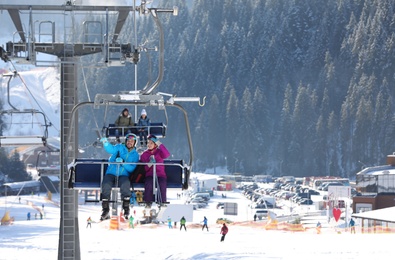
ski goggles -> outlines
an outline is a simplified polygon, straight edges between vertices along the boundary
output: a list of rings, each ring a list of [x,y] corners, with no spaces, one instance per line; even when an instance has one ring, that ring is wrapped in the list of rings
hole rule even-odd
[[[126,142],[128,140],[132,140],[136,141],[137,140],[137,136],[134,134],[127,134],[125,137]]]

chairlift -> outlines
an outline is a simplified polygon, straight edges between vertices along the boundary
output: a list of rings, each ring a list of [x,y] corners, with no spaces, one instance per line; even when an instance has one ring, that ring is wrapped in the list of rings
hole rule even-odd
[[[12,109],[4,110],[0,110],[0,115],[10,115],[12,120],[13,115],[31,114],[32,121],[28,123],[27,122],[17,123],[11,121],[7,125],[28,125],[26,124],[36,125],[34,124],[44,127],[44,132],[42,136],[38,135],[29,135],[7,136],[0,136],[0,147],[11,147],[27,145],[41,145],[46,146],[48,135],[48,127],[52,125],[51,123],[47,121],[46,115],[41,111],[34,109],[26,109],[20,110],[15,107],[11,102],[10,97],[10,83],[12,78],[17,76],[19,74],[15,71],[12,73],[7,73],[2,75],[10,78],[7,83],[7,100],[9,105]],[[44,124],[38,121],[34,121],[33,117],[38,114],[42,115],[43,117]],[[1,129],[5,123],[3,123],[0,127]]]
[[[83,102],[74,106],[71,113],[71,125],[73,125],[75,115],[80,108],[93,105],[96,109],[102,106],[126,106],[130,105],[143,106],[150,106],[165,107],[170,106],[175,107],[183,112],[186,128],[190,154],[190,158],[188,162],[181,160],[165,160],[165,166],[168,180],[167,183],[168,188],[177,188],[188,189],[189,175],[191,170],[193,158],[193,152],[188,118],[185,109],[180,105],[174,102],[174,98],[172,95],[168,100],[164,100],[166,96],[158,94],[154,95],[145,95],[132,93],[130,94],[96,94],[94,102]],[[83,190],[101,190],[101,182],[105,172],[108,163],[108,159],[78,158],[71,163],[69,179],[69,188]],[[107,131],[103,134],[98,132],[99,138],[106,137]],[[133,183],[133,187],[143,187],[138,183]],[[69,146],[70,138],[67,142],[67,146]]]

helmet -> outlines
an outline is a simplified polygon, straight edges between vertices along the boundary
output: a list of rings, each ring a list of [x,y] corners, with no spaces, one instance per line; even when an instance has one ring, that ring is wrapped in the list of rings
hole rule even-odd
[[[126,135],[125,138],[125,142],[129,139],[131,139],[135,141],[137,141],[137,136],[134,134],[130,133]]]

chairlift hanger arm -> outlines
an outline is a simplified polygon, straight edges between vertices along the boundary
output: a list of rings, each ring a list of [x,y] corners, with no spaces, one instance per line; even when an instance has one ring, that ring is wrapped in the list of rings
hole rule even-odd
[[[155,24],[157,27],[160,35],[159,48],[159,65],[158,63],[159,68],[159,72],[157,78],[154,83],[150,86],[146,87],[142,90],[142,94],[151,94],[157,87],[161,82],[163,78],[164,64],[164,34],[162,26],[157,15],[155,11],[152,11],[152,16],[154,19]]]
[[[165,106],[172,106],[177,108],[181,111],[183,112],[186,129],[188,141],[189,147],[190,156],[189,165],[191,171],[193,159],[194,157],[193,150],[192,137],[191,139],[190,127],[187,112],[182,106],[178,104],[174,104],[166,103]]]
[[[173,13],[173,15],[178,15],[178,9],[179,8],[175,7],[172,9],[168,9],[152,8],[148,9],[154,19],[155,25],[156,25],[159,32],[160,37],[159,48],[159,72],[157,78],[154,83],[150,86],[146,87],[142,90],[142,94],[151,94],[159,85],[162,81],[164,72],[164,34],[163,30],[162,25],[157,15],[159,13],[164,12],[169,13]]]
[[[121,31],[125,22],[126,21],[129,14],[129,11],[127,10],[121,10],[120,12],[119,10],[117,21],[114,32],[114,36],[113,37],[112,42],[116,42],[117,38]]]
[[[4,61],[5,62],[7,62],[11,60],[9,59],[7,51],[2,47],[0,45],[0,59]]]
[[[10,83],[12,78],[17,76],[17,72],[15,71],[12,73],[3,74],[3,76],[8,76],[9,78],[8,82],[7,83],[7,101],[10,106],[11,107],[16,111],[18,111],[18,109],[14,106],[11,104],[10,99]]]

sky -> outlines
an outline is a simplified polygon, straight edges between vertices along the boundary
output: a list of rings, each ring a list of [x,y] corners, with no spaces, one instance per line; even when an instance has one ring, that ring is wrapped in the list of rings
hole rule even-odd
[[[395,238],[395,234],[362,234],[357,226],[357,234],[351,234],[343,228],[336,228],[336,223],[329,224],[324,223],[321,234],[317,234],[313,226],[302,232],[295,232],[276,230],[265,230],[265,220],[253,222],[251,210],[247,207],[250,202],[237,190],[224,192],[217,192],[211,199],[207,207],[203,209],[193,210],[193,219],[187,219],[187,231],[176,229],[169,229],[167,223],[139,225],[137,223],[134,229],[127,227],[121,230],[109,230],[109,221],[99,222],[101,205],[85,204],[81,194],[78,214],[79,220],[81,259],[264,259],[378,259],[393,259],[393,242]],[[52,201],[48,201],[43,193],[39,195],[22,195],[20,203],[17,196],[0,197],[0,217],[3,217],[6,211],[15,219],[13,225],[0,225],[0,259],[42,259],[57,259],[57,252],[59,237],[59,196],[54,193]],[[235,216],[223,215],[223,209],[216,209],[217,201],[234,202],[238,203],[238,214]],[[225,217],[235,222],[229,225],[229,231],[224,242],[220,242],[220,225],[216,224],[216,218]],[[176,194],[181,190],[168,190],[170,204],[184,204],[185,197],[178,199]],[[135,221],[142,218],[143,207],[135,206],[132,211],[136,210]],[[42,209],[43,203],[45,215],[44,219],[35,218],[36,209]],[[202,222],[204,215],[208,218],[209,231],[201,230]],[[86,227],[86,221],[89,215],[93,220],[92,228]],[[31,221],[26,220],[27,212],[31,212]],[[226,194],[226,198],[222,198],[221,194]],[[311,206],[306,210],[314,210]]]

